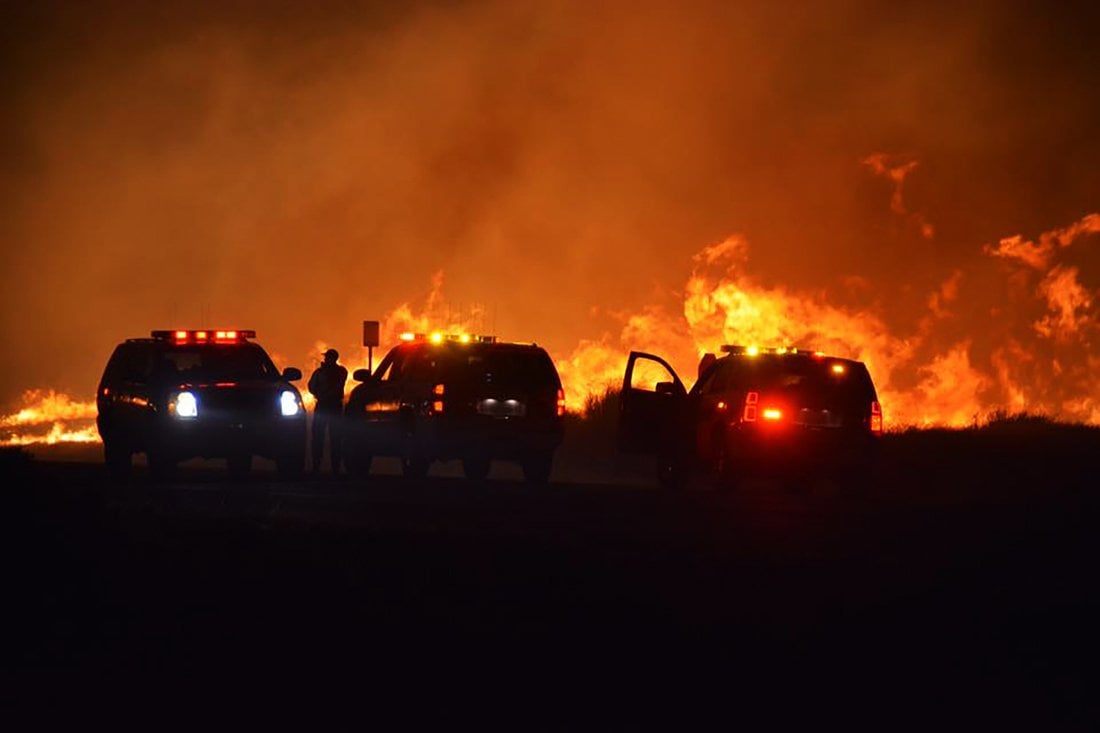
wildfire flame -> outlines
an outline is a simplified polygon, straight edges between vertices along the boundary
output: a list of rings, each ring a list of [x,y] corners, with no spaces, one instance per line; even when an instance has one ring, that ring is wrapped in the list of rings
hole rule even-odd
[[[1098,328],[1095,293],[1083,283],[1080,269],[1062,258],[1076,242],[1100,233],[1100,214],[1092,213],[1071,225],[1040,234],[1034,241],[1015,234],[983,248],[987,263],[1003,262],[1009,287],[1019,302],[989,304],[988,344],[979,349],[977,328],[970,336],[954,337],[945,324],[956,323],[959,304],[979,298],[967,290],[968,274],[954,268],[925,299],[925,311],[906,333],[891,328],[873,303],[863,308],[832,305],[823,291],[810,293],[761,284],[749,271],[749,241],[738,234],[703,248],[692,258],[692,270],[673,307],[666,303],[651,304],[638,313],[617,314],[618,331],[583,337],[570,352],[553,354],[565,387],[568,409],[582,413],[587,400],[622,382],[626,351],[637,349],[664,356],[690,385],[701,355],[719,351],[722,344],[769,345],[816,349],[865,361],[876,383],[889,426],[967,426],[995,413],[1030,412],[1068,421],[1100,424],[1100,357],[1094,344]],[[50,389],[25,392],[20,409],[0,419],[4,445],[98,441],[94,426],[82,425],[95,417],[95,406]],[[386,314],[380,325],[382,347],[396,342],[401,332],[480,332],[485,310],[476,306],[464,314],[449,308],[443,296],[444,274],[435,274],[421,308],[403,302]],[[891,207],[896,213],[911,217],[901,200],[901,185],[913,162],[889,168],[884,159],[864,162],[895,181],[897,188]],[[318,361],[330,344],[318,340],[310,355]],[[302,389],[308,407],[313,399]]]
[[[51,390],[27,390],[22,397],[22,406],[13,413],[0,417],[0,444],[8,446],[19,446],[37,444],[54,444],[66,442],[98,442],[99,437],[94,425],[86,425],[96,417],[96,406],[94,401],[83,402],[75,400],[68,395]]]
[[[1021,296],[1029,311],[1041,310],[1031,321],[1012,319],[1001,307],[990,307],[991,315],[1003,317],[999,342],[985,355],[979,354],[972,337],[945,341],[942,325],[954,321],[953,306],[966,295],[964,272],[955,269],[926,300],[927,310],[909,334],[896,334],[875,310],[834,307],[822,296],[760,285],[747,273],[748,241],[739,235],[706,247],[694,256],[694,270],[683,288],[682,311],[674,313],[655,307],[625,319],[621,333],[584,341],[570,354],[558,360],[571,409],[579,409],[587,397],[621,383],[624,353],[634,348],[665,356],[681,375],[694,376],[694,367],[702,353],[717,352],[722,344],[759,344],[819,349],[865,361],[872,374],[892,426],[963,426],[979,423],[992,414],[1026,411],[1068,421],[1100,424],[1100,360],[1092,343],[1097,327],[1094,294],[1081,282],[1079,269],[1055,262],[1058,253],[1086,235],[1100,233],[1100,215],[1092,214],[1067,227],[1039,235],[1038,244],[1015,235],[983,250],[991,256],[1016,261],[1037,272],[1038,283],[1023,282]],[[890,174],[900,185],[893,206],[901,214],[900,183],[909,168]],[[1008,282],[1021,282],[1014,272]]]

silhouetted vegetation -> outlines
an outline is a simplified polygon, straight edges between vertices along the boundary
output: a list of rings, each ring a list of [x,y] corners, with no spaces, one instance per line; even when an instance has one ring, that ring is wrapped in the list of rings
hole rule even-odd
[[[567,414],[564,441],[556,458],[557,475],[567,480],[590,480],[649,481],[654,474],[653,461],[645,457],[625,455],[618,451],[616,443],[619,415],[619,388],[608,387],[603,393],[589,396],[586,400],[583,414]]]
[[[1059,422],[1040,414],[995,412],[982,424],[957,429],[939,428],[911,428],[886,434],[882,439],[883,457],[879,490],[938,496],[995,495],[1000,492],[1072,490],[1091,485],[1092,476],[1080,470],[1100,456],[1100,427]],[[584,413],[568,415],[564,442],[557,460],[559,480],[600,480],[642,482],[653,482],[653,463],[650,458],[620,454],[617,448],[619,389],[611,388],[586,400]]]
[[[33,458],[32,454],[26,449],[22,447],[10,446],[6,447],[0,447],[0,469],[6,474],[16,471],[25,470]]]

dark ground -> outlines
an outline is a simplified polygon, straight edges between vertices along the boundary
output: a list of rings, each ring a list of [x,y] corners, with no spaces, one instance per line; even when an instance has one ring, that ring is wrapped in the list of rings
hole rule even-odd
[[[74,720],[121,726],[354,728],[401,727],[626,728],[770,727],[1003,728],[1095,730],[1100,718],[1099,552],[1098,431],[1019,422],[980,431],[911,433],[887,437],[884,468],[869,495],[853,496],[825,481],[794,492],[769,479],[754,480],[732,495],[700,490],[670,495],[603,465],[603,482],[577,482],[585,462],[566,454],[551,486],[532,489],[500,470],[482,484],[438,475],[417,483],[383,475],[366,484],[329,479],[284,483],[262,468],[243,484],[230,483],[218,465],[187,467],[166,490],[157,491],[140,469],[126,492],[115,491],[96,462],[3,459],[7,550],[4,576],[6,697],[23,719],[46,728]]]

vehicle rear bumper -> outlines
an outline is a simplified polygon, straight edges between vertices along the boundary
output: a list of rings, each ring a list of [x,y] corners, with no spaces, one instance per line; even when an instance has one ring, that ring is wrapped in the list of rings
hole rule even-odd
[[[528,421],[473,416],[447,419],[433,418],[421,420],[410,426],[398,420],[364,420],[348,426],[346,449],[368,455],[415,457],[430,460],[447,460],[471,456],[487,457],[493,459],[518,459],[528,455],[553,452],[562,442],[563,428],[560,421]]]
[[[880,449],[879,439],[868,433],[851,431],[799,429],[783,433],[749,430],[732,432],[727,446],[731,469],[774,473],[837,472],[842,473],[869,467],[878,461]]]

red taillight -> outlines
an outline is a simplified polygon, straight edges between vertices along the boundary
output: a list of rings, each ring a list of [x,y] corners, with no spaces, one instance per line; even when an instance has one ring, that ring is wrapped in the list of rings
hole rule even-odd
[[[742,422],[755,422],[757,418],[759,399],[759,393],[755,391],[747,392],[742,417]]]
[[[560,417],[564,415],[566,406],[563,389],[559,389],[557,392],[556,409],[556,416]]]
[[[870,427],[871,432],[876,435],[881,435],[883,432],[883,416],[880,402],[874,401],[871,404]]]

